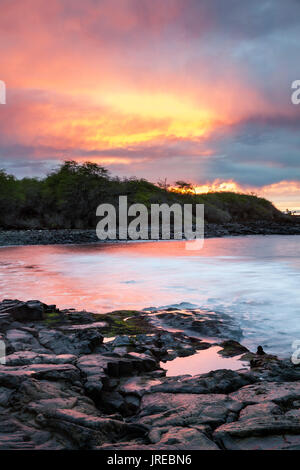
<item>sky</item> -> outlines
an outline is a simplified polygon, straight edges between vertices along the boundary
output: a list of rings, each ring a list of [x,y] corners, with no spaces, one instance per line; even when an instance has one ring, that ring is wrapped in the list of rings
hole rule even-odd
[[[93,161],[107,167],[114,175],[143,177],[155,182],[166,178],[170,184],[179,179],[193,182],[200,190],[224,188],[254,192],[270,199],[280,208],[300,209],[300,107],[291,103],[291,83],[300,78],[300,0],[253,0],[249,2],[237,0],[52,0],[0,0],[0,79],[6,83],[6,105],[0,105],[0,167],[19,177],[44,175],[64,160]]]

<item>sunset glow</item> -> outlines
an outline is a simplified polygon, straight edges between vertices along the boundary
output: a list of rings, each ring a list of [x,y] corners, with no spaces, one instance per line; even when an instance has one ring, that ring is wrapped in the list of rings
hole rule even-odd
[[[0,107],[0,166],[19,176],[41,176],[64,159],[88,160],[102,164],[118,175],[144,177],[154,182],[166,177],[171,185],[180,178],[192,182],[198,193],[217,190],[253,192],[271,198],[278,207],[300,208],[299,182],[300,175],[299,156],[300,141],[299,126],[300,109],[290,103],[290,87],[293,80],[298,78],[297,55],[297,5],[294,18],[284,19],[280,6],[269,11],[268,2],[254,2],[250,5],[214,1],[208,2],[173,0],[93,0],[81,1],[53,0],[50,5],[40,0],[2,0],[1,6],[5,14],[0,16],[0,77],[7,85],[7,105]]]
[[[296,181],[283,181],[270,185],[259,187],[244,186],[232,181],[225,181],[215,180],[214,182],[201,185],[193,184],[191,190],[182,189],[175,186],[170,186],[169,190],[181,193],[190,192],[197,194],[206,194],[212,192],[230,192],[256,195],[267,199],[274,203],[280,210],[284,211],[292,206],[294,211],[300,212],[300,205],[294,205],[298,200],[300,192],[300,183]]]

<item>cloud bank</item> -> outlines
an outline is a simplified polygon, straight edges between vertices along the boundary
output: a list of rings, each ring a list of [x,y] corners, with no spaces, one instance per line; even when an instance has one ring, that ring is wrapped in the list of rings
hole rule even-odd
[[[291,83],[299,78],[300,2],[296,0],[254,0],[248,3],[237,0],[92,0],[54,0],[50,3],[42,0],[2,0],[0,20],[0,79],[5,81],[7,88],[7,105],[0,105],[0,165],[19,176],[43,174],[63,159],[92,160],[107,166],[115,173],[147,177],[154,181],[167,176],[169,180],[188,179],[198,184],[216,181],[233,181],[242,187],[254,187],[263,192],[265,187],[277,188],[279,197],[282,186],[293,188],[293,205],[300,205],[299,188],[295,190],[294,182],[300,181],[299,149],[300,145],[300,108],[291,103]]]

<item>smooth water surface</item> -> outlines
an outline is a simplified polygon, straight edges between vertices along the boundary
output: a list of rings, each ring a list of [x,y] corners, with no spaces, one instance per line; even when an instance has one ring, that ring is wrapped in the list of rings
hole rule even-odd
[[[229,358],[223,357],[217,353],[222,349],[216,346],[205,350],[200,350],[194,355],[183,357],[178,357],[173,360],[165,362],[161,362],[160,366],[167,371],[166,374],[167,377],[176,376],[181,376],[182,374],[193,375],[203,374],[212,370],[227,369],[235,370],[246,369],[248,368],[248,364],[242,361],[240,356]]]
[[[120,309],[139,309],[185,303],[230,314],[236,317],[244,331],[244,344],[253,348],[262,343],[268,352],[275,352],[285,357],[290,354],[292,342],[300,337],[300,236],[250,236],[228,238],[206,239],[202,251],[186,251],[184,241],[141,242],[89,245],[19,246],[0,248],[0,298],[38,299],[48,303],[55,303],[60,308],[76,308],[100,313]]]

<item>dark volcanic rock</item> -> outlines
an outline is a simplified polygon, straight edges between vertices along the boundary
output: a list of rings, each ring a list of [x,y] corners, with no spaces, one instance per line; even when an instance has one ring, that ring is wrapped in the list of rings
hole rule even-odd
[[[300,449],[300,367],[267,354],[261,356],[248,352],[241,359],[251,361],[251,370],[218,370],[195,376],[165,377],[159,361],[192,354],[211,345],[188,335],[190,330],[230,339],[221,344],[223,353],[228,356],[244,353],[246,349],[233,339],[240,334],[236,324],[228,317],[211,312],[171,309],[139,313],[144,323],[146,318],[162,327],[176,326],[178,332],[158,330],[154,327],[145,334],[117,336],[114,341],[103,343],[103,331],[108,331],[109,323],[94,320],[94,316],[86,312],[59,312],[55,307],[36,302],[5,301],[0,304],[0,334],[7,347],[6,363],[0,366],[0,449],[151,449],[155,450],[224,449]]]
[[[36,300],[32,300],[25,302],[20,301],[16,300],[4,300],[1,304],[0,308],[0,312],[9,314],[14,320],[23,322],[27,322],[43,320],[46,312],[52,311],[56,311],[56,305],[48,306],[41,302]]]
[[[42,416],[40,412],[37,416],[37,421],[42,423],[42,425],[65,436],[71,441],[72,445],[79,449],[92,449],[104,442],[109,442],[120,439],[123,435],[143,436],[147,432],[146,428],[132,424],[127,424],[118,420],[90,415],[77,411],[68,409],[44,409]]]
[[[282,383],[274,382],[263,382],[265,383],[260,383],[246,386],[230,394],[230,397],[241,402],[248,405],[260,403],[268,401],[272,401],[276,403],[283,403],[291,401],[300,400],[300,382],[286,382]]]
[[[23,329],[12,329],[7,330],[6,339],[8,344],[11,351],[15,352],[24,351],[34,351],[37,353],[47,353],[48,349],[44,347],[37,339],[36,337],[29,332]]]
[[[61,244],[69,244],[106,243],[98,240],[95,229],[57,229],[49,230],[45,229],[41,230],[34,229],[32,230],[14,230],[0,231],[0,246],[19,245],[38,245]],[[205,223],[205,238],[244,235],[268,235],[272,234],[281,235],[289,235],[300,234],[300,225],[298,221],[298,216],[288,220],[286,217],[282,221],[258,220],[240,222],[233,222],[221,224]],[[171,233],[174,231],[171,226]],[[109,243],[113,242],[109,239]]]
[[[221,370],[212,371],[208,373],[190,377],[185,377],[180,380],[176,377],[170,377],[165,379],[161,384],[152,386],[151,391],[156,392],[185,393],[209,394],[212,393],[229,393],[239,389],[244,386],[253,383],[256,379],[249,374],[240,373],[230,370],[225,369]]]
[[[198,425],[194,427],[178,427],[154,428],[149,435],[149,439],[153,445],[152,449],[162,450],[166,449],[167,450],[219,450],[219,448],[206,434],[204,426]]]
[[[247,348],[236,341],[232,340],[228,340],[221,343],[220,344],[223,350],[219,351],[219,354],[225,357],[233,357],[250,351]]]
[[[74,364],[78,358],[74,355],[66,354],[65,355],[45,354],[41,354],[31,351],[23,351],[17,352],[6,356],[6,366],[20,366],[34,364]]]
[[[124,400],[121,394],[117,392],[102,392],[101,401],[101,402],[104,408],[105,407],[108,412],[113,412],[121,410],[124,405]]]
[[[207,424],[213,426],[217,426],[226,422],[231,413],[237,413],[242,407],[242,405],[223,394],[188,394],[182,393],[178,394],[168,393],[152,393],[143,396],[141,404],[140,412],[137,418],[138,422],[151,427],[188,426],[203,424]]]
[[[221,426],[214,432],[214,438],[221,443],[226,449],[233,450],[279,450],[300,449],[300,424],[299,420],[292,417],[278,416],[271,417],[266,416],[262,418],[251,418],[247,420],[242,420]]]
[[[174,450],[219,450],[218,445],[210,439],[206,433],[206,427],[200,425],[196,426],[181,427],[179,426],[160,428],[153,428],[149,434],[150,444],[146,445],[136,441],[127,442],[123,442],[116,444],[104,444],[98,448],[100,449],[107,450]]]
[[[217,312],[201,310],[202,309],[179,309],[181,310],[176,309],[167,309],[151,310],[151,315],[149,315],[149,321],[155,325],[166,329],[170,328],[188,335],[192,333],[195,337],[197,334],[201,337],[227,338],[236,340],[240,340],[242,336],[242,331],[235,320],[226,314]]]

